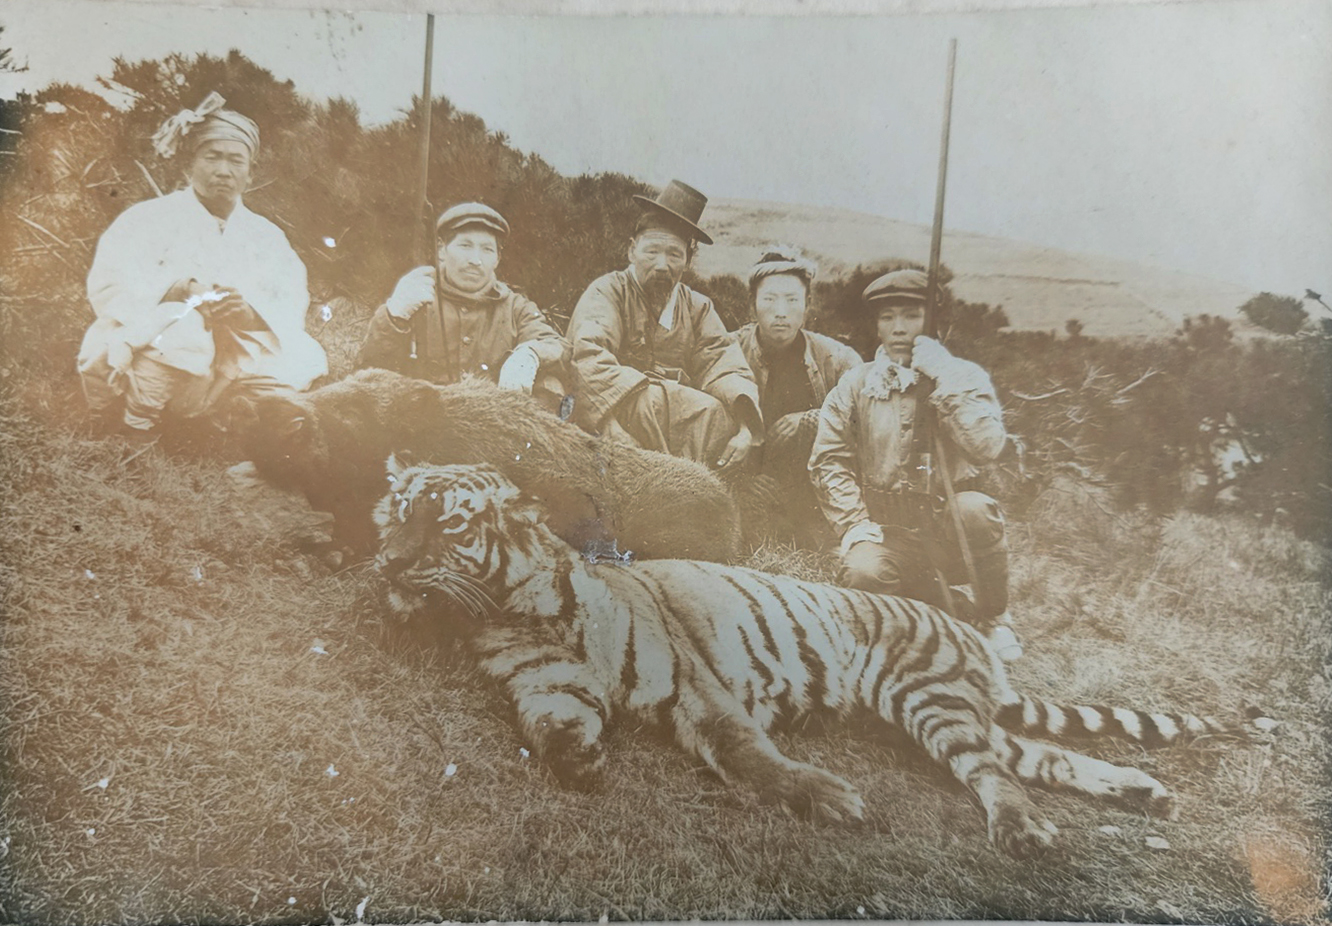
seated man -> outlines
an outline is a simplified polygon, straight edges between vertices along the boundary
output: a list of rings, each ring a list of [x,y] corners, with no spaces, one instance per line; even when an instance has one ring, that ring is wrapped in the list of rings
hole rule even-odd
[[[863,292],[864,311],[876,323],[880,344],[874,361],[855,368],[830,392],[823,406],[809,467],[823,510],[841,539],[842,583],[851,588],[915,598],[945,607],[949,593],[944,582],[969,581],[955,525],[956,518],[928,479],[929,453],[913,448],[913,427],[929,402],[935,417],[935,431],[955,485],[977,473],[974,465],[997,458],[1007,440],[999,404],[988,375],[978,365],[952,356],[938,341],[924,336],[928,276],[920,270],[900,270],[877,278]],[[958,491],[954,500],[975,568],[974,607],[963,616],[989,635],[1001,659],[1015,659],[1021,652],[1007,612],[1008,556],[1003,515],[994,499],[974,491]]]
[[[383,368],[443,384],[456,383],[466,372],[496,382],[501,386],[532,393],[534,388],[549,401],[558,402],[564,391],[558,379],[569,356],[569,345],[548,322],[539,308],[495,277],[503,242],[510,229],[502,214],[478,202],[456,204],[441,214],[436,224],[439,266],[442,277],[437,292],[434,267],[420,266],[403,275],[385,304],[374,313],[359,357],[359,366]]]
[[[160,154],[174,157],[181,142],[188,188],[131,206],[119,215],[99,240],[88,280],[88,296],[97,317],[83,340],[77,364],[90,408],[119,417],[129,435],[150,435],[166,409],[186,419],[214,409],[225,393],[306,387],[328,369],[324,349],[303,329],[309,301],[306,270],[279,227],[247,209],[242,202],[259,146],[258,128],[246,116],[221,108],[225,100],[213,93],[197,111],[185,111],[167,122],[153,139]]]
[[[633,197],[644,207],[628,249],[629,267],[595,279],[576,304],[567,333],[572,344],[577,419],[586,429],[650,449],[686,457],[731,474],[735,474],[762,433],[757,387],[739,347],[728,340],[727,333],[711,301],[681,283],[700,241],[711,244],[711,239],[697,224],[707,200],[700,192],[673,180],[656,200]]]
[[[846,372],[863,362],[856,350],[827,336],[803,329],[816,265],[792,249],[773,249],[763,254],[749,273],[750,303],[756,320],[732,333],[755,376],[766,434],[758,470],[775,483],[768,515],[770,533],[783,538],[795,537],[804,546],[820,546],[827,525],[816,500],[807,468],[824,398]]]

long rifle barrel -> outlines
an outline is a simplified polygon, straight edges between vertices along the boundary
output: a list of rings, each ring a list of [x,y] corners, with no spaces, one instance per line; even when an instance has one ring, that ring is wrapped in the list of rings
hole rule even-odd
[[[420,221],[428,223],[430,217],[428,213],[428,186],[432,101],[432,64],[434,41],[434,14],[427,14],[423,85],[420,101],[419,171],[416,199]],[[433,227],[425,245],[430,251],[434,250]]]
[[[927,335],[939,337],[938,318],[941,306],[940,262],[947,170],[950,140],[951,116],[957,45],[957,40],[953,38],[950,43],[934,217],[932,231],[928,278],[927,311]],[[956,493],[951,474],[948,450],[936,419],[930,433],[934,453],[933,464],[939,474],[973,596],[979,597],[980,593],[975,561],[956,500]],[[952,595],[945,576],[939,571],[938,579],[950,612],[952,611]]]
[[[937,336],[940,298],[940,266],[951,122],[951,116],[957,47],[957,41],[954,37],[950,42],[943,120],[928,273],[927,315],[928,335]]]
[[[434,14],[427,14],[423,83],[420,101],[419,134],[419,168],[416,200],[417,222],[423,260],[434,268],[436,281],[435,308],[437,315],[439,307],[439,267],[433,215],[428,196],[429,167],[431,140],[432,86],[432,65],[434,41]],[[427,360],[426,325],[424,313],[419,311],[413,318],[410,352],[412,359],[423,363]]]

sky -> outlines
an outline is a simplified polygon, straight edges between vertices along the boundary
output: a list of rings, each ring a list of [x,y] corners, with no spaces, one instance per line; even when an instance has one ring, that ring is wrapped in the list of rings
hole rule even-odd
[[[932,217],[948,40],[959,39],[948,180],[947,227],[1067,249],[1120,257],[1278,293],[1332,292],[1332,4],[1322,0],[1219,0],[1207,2],[927,15],[738,17],[437,16],[433,89],[567,174],[614,170],[660,185],[676,177],[712,196],[838,206],[928,225]],[[0,78],[0,97],[58,80],[89,86],[111,71],[113,57],[156,58],[172,52],[239,50],[316,100],[337,95],[356,101],[365,122],[389,121],[407,108],[420,87],[425,16],[377,12],[227,9],[65,0],[8,0],[0,11],[1,39],[30,70]]]

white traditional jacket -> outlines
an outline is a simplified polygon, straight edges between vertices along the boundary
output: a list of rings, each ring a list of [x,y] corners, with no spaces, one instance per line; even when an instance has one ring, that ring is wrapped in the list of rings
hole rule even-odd
[[[239,360],[239,374],[269,376],[300,390],[328,369],[323,348],[303,329],[309,301],[306,269],[279,227],[239,203],[224,223],[207,211],[190,187],[177,192],[131,206],[114,221],[100,239],[88,279],[88,296],[97,318],[85,337],[78,362],[81,370],[105,355],[108,346],[130,333],[160,361],[198,375],[206,374],[212,358],[211,335],[203,332],[202,317],[179,302],[161,303],[175,283],[193,278],[206,287],[221,286],[237,290],[269,327],[268,331],[247,332],[239,341],[244,350]]]

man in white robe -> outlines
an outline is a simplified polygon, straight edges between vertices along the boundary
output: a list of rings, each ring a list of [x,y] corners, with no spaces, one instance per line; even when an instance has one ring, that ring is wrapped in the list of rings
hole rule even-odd
[[[123,406],[123,424],[132,433],[151,433],[165,411],[190,418],[212,410],[225,395],[282,388],[303,389],[328,369],[324,350],[303,328],[309,302],[306,269],[278,226],[247,209],[241,201],[258,147],[258,129],[248,117],[220,108],[224,101],[214,93],[198,110],[182,113],[165,124],[153,141],[168,156],[184,140],[188,188],[131,206],[114,221],[99,241],[88,279],[88,297],[98,318],[86,333],[77,362],[91,409],[113,415]]]

